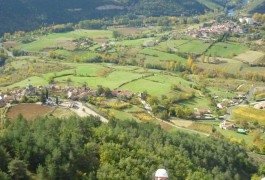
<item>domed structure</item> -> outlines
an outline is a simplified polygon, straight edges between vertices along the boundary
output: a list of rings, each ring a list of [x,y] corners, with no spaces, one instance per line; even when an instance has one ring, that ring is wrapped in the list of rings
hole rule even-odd
[[[155,180],[168,180],[168,175],[166,170],[164,169],[158,169],[155,174]]]

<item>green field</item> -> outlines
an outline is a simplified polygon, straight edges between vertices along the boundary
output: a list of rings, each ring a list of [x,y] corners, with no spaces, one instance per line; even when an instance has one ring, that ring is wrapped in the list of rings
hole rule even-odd
[[[152,56],[159,59],[160,60],[169,60],[176,61],[185,62],[185,59],[174,54],[166,53],[167,52],[162,52],[157,50],[146,48],[144,49],[143,49],[139,52],[141,53],[148,56]]]
[[[196,97],[195,97],[187,101],[183,102],[182,102],[179,104],[192,109],[196,108],[200,108],[207,109],[210,107],[209,104],[208,100],[204,97],[198,97],[200,96]]]
[[[154,96],[169,95],[169,96],[174,94],[177,92],[173,92],[170,87],[174,84],[178,84],[179,82],[183,82],[181,86],[183,90],[183,92],[189,92],[191,89],[188,88],[188,86],[186,86],[189,82],[186,81],[178,77],[176,77],[168,75],[154,75],[156,76],[151,76],[147,78],[142,79],[132,82],[129,83],[121,87],[122,90],[130,90],[135,93],[137,93],[145,91],[145,90],[150,94]]]
[[[66,83],[67,79],[70,78],[73,84],[70,85],[72,85],[79,86],[85,83],[87,83],[88,86],[92,88],[97,88],[98,85],[101,85],[105,87],[109,87],[110,89],[114,89],[119,87],[121,85],[132,80],[142,77],[142,75],[124,71],[115,71],[104,77],[79,77],[71,75],[72,76],[67,76],[63,77],[55,78],[55,82],[60,83]]]
[[[244,45],[240,44],[232,43],[218,42],[208,50],[206,54],[209,55],[220,57],[232,57],[239,54],[244,52],[250,49]]]

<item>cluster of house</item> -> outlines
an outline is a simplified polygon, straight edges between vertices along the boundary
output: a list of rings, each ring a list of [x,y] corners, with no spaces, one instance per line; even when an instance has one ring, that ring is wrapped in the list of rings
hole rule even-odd
[[[218,35],[222,34],[226,32],[229,32],[240,33],[240,34],[244,32],[242,27],[238,25],[235,22],[231,21],[226,21],[228,22],[220,23],[215,23],[210,27],[206,27],[195,29],[190,29],[186,31],[186,34],[193,37],[198,37],[207,38],[211,36],[212,35]]]
[[[19,101],[25,96],[32,96],[36,95],[37,90],[38,90],[37,88],[32,86],[33,85],[28,85],[27,87],[23,89],[9,90],[4,90],[0,91],[0,108],[4,107],[9,103],[11,103],[16,100]]]
[[[219,103],[217,103],[217,108],[221,109],[225,109],[225,108],[238,105],[243,102],[244,99],[246,99],[246,96],[244,95],[239,94],[239,95],[230,99],[221,99],[223,100]],[[220,97],[216,96],[215,99],[216,97],[216,99]]]
[[[85,87],[70,87],[68,86],[62,87],[59,85],[55,85],[43,86],[35,87],[31,85],[27,85],[27,87],[21,89],[11,90],[6,90],[0,91],[0,108],[6,106],[7,103],[11,103],[15,100],[20,101],[24,96],[31,97],[37,96],[38,92],[40,92],[43,90],[48,90],[48,92],[52,93],[63,94],[67,95],[67,98],[73,100],[78,100],[82,101],[87,99],[88,96],[95,96],[93,97],[99,96],[96,90],[91,88]],[[112,97],[123,98],[130,98],[134,95],[130,91],[124,90],[112,90],[111,93]],[[50,101],[54,101],[50,98],[48,102]],[[104,94],[100,95],[104,97]]]

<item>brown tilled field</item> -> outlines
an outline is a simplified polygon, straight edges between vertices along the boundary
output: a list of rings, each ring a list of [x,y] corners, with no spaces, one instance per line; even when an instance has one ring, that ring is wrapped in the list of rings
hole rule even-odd
[[[122,28],[116,28],[114,29],[123,35],[128,36],[126,35],[139,34],[143,31],[144,31],[144,28],[129,28],[126,27]]]
[[[21,43],[16,42],[12,41],[8,41],[3,43],[4,47],[8,48],[13,47],[15,47],[21,45]]]
[[[54,108],[49,107],[45,106],[43,106],[35,104],[18,104],[20,105],[16,105],[10,108],[7,113],[7,117],[12,121],[13,121],[17,118],[19,114],[22,114],[24,118],[26,118],[28,120],[33,120],[37,117],[39,116],[43,116],[51,112]]]

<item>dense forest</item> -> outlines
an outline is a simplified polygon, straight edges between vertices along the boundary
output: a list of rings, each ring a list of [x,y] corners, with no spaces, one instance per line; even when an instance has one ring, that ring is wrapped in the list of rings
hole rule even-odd
[[[257,167],[251,163],[246,152],[239,145],[230,143],[224,140],[217,139],[210,137],[205,138],[194,135],[178,132],[173,132],[169,133],[162,130],[159,126],[149,123],[138,123],[134,121],[121,121],[113,120],[106,124],[102,124],[97,118],[91,117],[85,119],[81,119],[77,117],[71,117],[68,119],[58,119],[50,116],[37,118],[35,121],[27,121],[20,115],[15,122],[6,122],[5,127],[1,130],[0,143],[0,179],[29,179],[33,178],[42,179],[153,179],[154,173],[158,168],[166,168],[171,179],[222,179],[226,180],[231,179],[246,179],[250,178],[251,174],[257,172]]]
[[[191,0],[187,1],[177,0],[109,0],[108,1],[102,0],[93,1],[95,0],[64,0],[63,3],[59,0],[14,0],[10,1],[4,0],[0,0],[0,35],[6,32],[12,32],[20,30],[31,30],[54,23],[56,24],[60,23],[77,22],[81,20],[89,19],[110,18],[114,16],[127,15],[130,19],[140,15],[149,16],[162,16],[160,15],[177,16],[184,15],[188,16],[202,14],[206,11],[211,11],[215,9],[220,9],[222,10],[226,7],[234,6],[237,2],[241,2],[243,0],[232,0],[227,2],[226,0]]]

